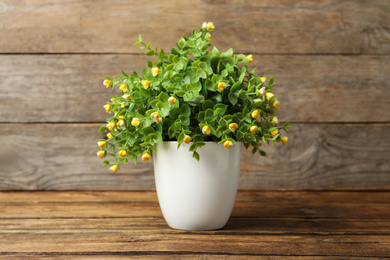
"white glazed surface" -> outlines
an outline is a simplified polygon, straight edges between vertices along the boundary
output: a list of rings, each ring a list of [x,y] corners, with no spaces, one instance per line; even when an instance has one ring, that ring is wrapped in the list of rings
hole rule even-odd
[[[157,148],[158,152],[153,154],[154,167],[156,187],[160,206],[165,219],[169,226],[174,229],[193,230],[209,230],[223,228],[226,224],[232,211],[236,196],[240,169],[241,143],[238,143],[228,150],[225,149],[223,145],[210,142],[197,150],[201,157],[199,162],[192,158],[192,152],[188,151],[190,144],[181,146],[177,151],[177,142],[163,142],[157,144]]]

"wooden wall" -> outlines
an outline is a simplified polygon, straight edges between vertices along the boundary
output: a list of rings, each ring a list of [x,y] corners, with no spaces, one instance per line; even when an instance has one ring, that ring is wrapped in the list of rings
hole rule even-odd
[[[103,75],[119,76],[121,71],[139,71],[146,63],[146,58],[138,48],[132,44],[140,32],[146,41],[169,50],[176,40],[204,21],[213,21],[217,29],[212,34],[214,44],[222,51],[232,47],[236,53],[254,54],[254,65],[267,76],[276,76],[276,92],[281,103],[279,119],[293,121],[288,146],[279,147],[277,154],[269,147],[270,155],[266,158],[243,153],[240,183],[242,189],[390,189],[390,0],[305,0],[223,1],[211,0],[127,1],[123,0],[105,1],[79,1],[8,0],[0,3],[0,190],[62,190],[73,189],[100,190],[154,189],[153,170],[151,163],[124,166],[120,173],[113,174],[101,166],[100,159],[96,155],[98,138],[104,136],[97,131],[107,115],[102,107],[111,93],[102,86]]]

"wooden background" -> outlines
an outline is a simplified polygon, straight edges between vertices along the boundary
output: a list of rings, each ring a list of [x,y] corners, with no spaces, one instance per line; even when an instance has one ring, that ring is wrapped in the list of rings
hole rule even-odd
[[[102,86],[103,75],[118,76],[122,69],[128,72],[139,71],[147,62],[138,46],[131,46],[140,32],[145,40],[169,50],[175,41],[204,21],[213,21],[217,29],[212,34],[214,44],[222,51],[232,47],[236,53],[254,54],[254,65],[267,77],[276,76],[276,93],[282,105],[277,115],[281,121],[292,120],[292,127],[288,146],[279,147],[278,154],[269,148],[270,155],[266,158],[243,153],[240,183],[240,189],[390,189],[390,0],[319,0],[209,1],[156,0],[150,1],[85,1],[1,0],[0,8],[0,190],[107,190],[154,189],[152,163],[141,163],[136,167],[126,164],[119,173],[114,174],[101,166],[101,160],[96,155],[98,138],[104,136],[96,130],[104,122],[107,115],[102,107],[112,94]]]

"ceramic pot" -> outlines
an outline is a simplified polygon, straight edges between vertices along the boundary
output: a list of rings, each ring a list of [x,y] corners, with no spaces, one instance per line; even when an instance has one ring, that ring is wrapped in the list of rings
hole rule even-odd
[[[208,230],[219,229],[225,226],[229,218],[232,211],[236,196],[240,169],[241,143],[236,143],[231,149],[226,150],[223,145],[212,142],[207,142],[206,145],[197,150],[200,156],[200,162],[196,161],[188,150],[191,144],[184,144],[177,150],[177,141],[157,143],[157,152],[153,153],[154,168],[156,188],[160,206],[164,217],[167,223],[171,228],[187,230]]]

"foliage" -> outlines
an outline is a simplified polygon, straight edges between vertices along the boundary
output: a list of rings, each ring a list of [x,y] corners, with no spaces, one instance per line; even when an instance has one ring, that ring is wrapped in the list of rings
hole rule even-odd
[[[146,56],[158,58],[156,61],[147,60],[148,69],[143,68],[141,76],[134,72],[128,74],[122,71],[122,77],[111,78],[106,76],[104,85],[113,89],[118,86],[122,95],[116,95],[104,106],[107,112],[115,114],[107,119],[107,125],[100,127],[99,132],[111,131],[107,135],[108,139],[101,139],[99,145],[102,149],[97,155],[103,159],[103,164],[116,172],[120,164],[126,164],[130,159],[137,163],[137,156],[142,155],[142,161],[149,160],[151,152],[157,152],[155,144],[164,141],[178,141],[178,149],[183,142],[192,143],[189,149],[195,159],[199,160],[197,149],[205,145],[208,140],[222,144],[228,149],[239,141],[247,148],[251,147],[253,152],[265,156],[265,152],[259,148],[263,143],[287,142],[287,137],[281,138],[280,129],[288,132],[289,122],[284,123],[283,127],[278,127],[278,120],[274,115],[280,104],[273,94],[275,84],[273,76],[267,82],[265,77],[255,74],[255,69],[249,70],[248,63],[253,61],[252,55],[234,54],[232,48],[222,53],[215,47],[210,51],[212,45],[210,32],[215,28],[209,23],[193,31],[190,37],[183,36],[169,54],[162,49],[151,49],[151,43],[144,43],[140,34],[135,45],[142,45],[141,49],[146,51]],[[110,160],[105,159],[108,155],[112,156]]]

